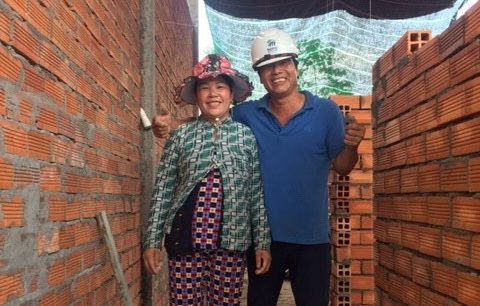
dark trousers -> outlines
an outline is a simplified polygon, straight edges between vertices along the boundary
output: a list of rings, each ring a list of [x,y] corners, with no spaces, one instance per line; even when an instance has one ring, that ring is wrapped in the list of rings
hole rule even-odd
[[[330,283],[331,265],[331,244],[302,245],[272,241],[271,249],[272,261],[270,269],[266,274],[260,275],[255,275],[255,258],[253,249],[250,249],[247,254],[248,272],[248,306],[276,306],[285,275],[285,272],[288,268],[292,290],[295,300],[297,306],[327,306],[329,303]]]

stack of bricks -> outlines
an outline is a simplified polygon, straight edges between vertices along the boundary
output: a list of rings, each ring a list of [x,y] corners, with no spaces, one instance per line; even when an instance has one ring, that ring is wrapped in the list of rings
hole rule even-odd
[[[478,196],[480,189],[480,55],[480,2],[477,2],[464,16],[457,20],[444,32],[414,50],[409,42],[412,37],[426,36],[429,31],[409,32],[373,66],[374,84],[372,108],[373,113],[374,181],[373,185],[375,221],[374,225],[377,265],[375,269],[375,305],[478,305],[480,294],[480,200]]]
[[[331,279],[331,297],[332,305],[342,306],[357,305],[373,305],[374,299],[373,223],[372,216],[372,140],[371,117],[371,96],[331,96],[330,98],[336,103],[344,114],[348,113],[356,118],[358,122],[366,127],[366,135],[359,147],[359,161],[350,174],[343,177],[332,170],[330,174],[330,216],[331,224],[333,263]]]

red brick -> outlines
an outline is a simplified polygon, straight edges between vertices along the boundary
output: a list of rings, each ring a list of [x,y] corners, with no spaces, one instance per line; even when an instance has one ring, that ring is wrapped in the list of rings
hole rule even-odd
[[[62,190],[61,189],[61,184],[62,186],[60,175],[60,169],[56,167],[46,167],[41,169],[40,174],[40,186],[43,191],[49,191],[53,192]]]
[[[23,123],[27,125],[33,125],[33,105],[30,101],[22,100],[20,103],[20,111],[19,120]]]
[[[441,190],[446,192],[450,192],[457,191],[459,192],[464,191],[468,191],[468,161],[464,160],[458,161],[443,163],[440,170],[441,176],[440,180]]]
[[[449,62],[450,70],[450,86],[454,86],[459,84],[479,73],[480,73],[480,39],[477,39],[472,42],[465,48],[450,58]]]
[[[8,161],[0,157],[0,190],[3,189],[7,190],[12,188],[13,186],[14,174],[14,168],[12,164]]]
[[[441,62],[439,65],[426,72],[425,77],[426,93],[425,97],[428,99],[437,95],[449,87],[449,77],[450,79],[449,69],[450,67],[449,62]]]
[[[0,304],[4,305],[10,300],[14,298],[19,298],[24,294],[23,285],[23,280],[21,274],[12,274],[8,275],[0,275],[0,287],[2,290],[0,293]]]
[[[373,156],[372,154],[364,153],[365,154],[360,154],[360,165],[361,169],[366,170],[373,169]]]
[[[438,164],[430,164],[423,166],[419,166],[419,178],[418,176],[419,188],[424,192],[433,192],[440,191],[440,168]]]
[[[349,96],[345,95],[331,95],[329,98],[337,104],[344,113],[347,113],[354,109],[357,110],[361,109],[360,104],[360,96],[350,95]]]
[[[367,276],[361,275],[363,276],[357,275],[353,275],[350,279],[351,285],[351,289],[354,290],[373,290],[374,288],[374,277],[372,276]]]
[[[395,250],[393,256],[394,254],[394,270],[400,274],[406,277],[411,278],[412,276],[412,255],[410,252],[402,250]]]
[[[407,152],[407,164],[413,164],[425,162],[426,158],[426,139],[425,135],[421,135],[421,136],[414,137],[407,140],[406,146]]]
[[[402,246],[408,247],[409,248],[413,250],[419,250],[420,232],[419,234],[420,228],[420,226],[415,224],[408,224],[408,223],[402,225]]]
[[[370,96],[360,96],[360,108],[363,109],[371,109],[372,99],[372,97]]]
[[[403,279],[402,284],[402,301],[403,301],[409,305],[413,305],[418,304],[418,303],[421,299],[421,293],[422,287],[409,280],[405,279]]]
[[[468,42],[472,41],[474,38],[479,36],[480,32],[480,5],[477,0],[477,2],[465,13],[464,17],[465,19],[465,41]]]
[[[385,172],[385,193],[396,193],[400,192],[400,170],[391,170]]]
[[[404,86],[412,81],[417,75],[415,71],[415,63],[412,56],[404,58],[398,65],[399,70],[400,84],[399,83],[400,88],[404,87]]]
[[[476,234],[472,237],[471,252],[471,260],[472,268],[477,269],[477,271],[480,267],[480,235]]]
[[[466,305],[474,305],[478,303],[478,299],[480,295],[480,276],[477,274],[462,272],[458,272],[458,283],[462,285],[458,285],[458,300]]]
[[[351,242],[351,232],[349,231],[339,231],[333,230],[331,231],[332,239],[332,244],[338,247],[343,247],[350,246]]]
[[[37,236],[37,251],[38,255],[42,255],[46,253],[51,254],[59,251],[60,249],[59,238],[59,231],[60,230],[56,229],[52,232],[46,233],[38,233]]]
[[[408,198],[408,207],[410,218],[409,222],[410,221],[415,221],[419,222],[426,223],[429,217],[429,213],[427,203],[427,199],[426,197],[416,196],[417,197],[412,197]]]
[[[375,268],[375,273],[374,277],[375,281],[375,285],[384,290],[387,291],[389,290],[388,271],[382,267],[378,265]]]
[[[10,38],[11,24],[9,17],[7,16],[2,12],[0,12],[0,40],[7,44],[10,42]]]
[[[387,145],[390,144],[397,142],[400,140],[400,123],[398,119],[398,118],[393,120],[386,123],[385,132],[385,137],[386,141],[385,142]]]
[[[385,170],[391,168],[391,158],[390,151],[391,151],[390,147],[386,147],[388,148],[382,148],[374,150],[373,156],[374,160],[374,170]],[[378,174],[376,173],[374,172],[374,174]]]
[[[476,136],[480,133],[480,118],[476,118],[456,125],[451,128],[452,133],[451,138],[452,155],[457,156],[473,153],[480,152],[480,138]]]
[[[407,168],[404,168],[400,170],[401,182],[400,184],[402,193],[414,192],[418,192],[418,168],[416,167],[411,167]]]
[[[385,146],[385,126],[378,126],[377,128],[373,129],[373,140],[372,138],[373,148],[375,149],[380,148]]]
[[[404,197],[394,197],[393,200],[393,204],[392,211],[390,217],[393,218],[401,220],[410,220],[410,212],[411,214],[410,206],[410,202],[414,198]]]
[[[0,227],[19,227],[24,226],[24,216],[25,202],[21,197],[17,196],[9,197],[4,196],[0,198]]]
[[[347,263],[348,264],[340,263],[339,263],[335,262],[337,263],[332,263],[332,273],[335,277],[339,278],[350,277],[351,273],[351,265]]]
[[[463,17],[458,19],[454,22],[443,32],[439,36],[439,43],[442,59],[446,59],[453,53],[463,46],[465,42],[464,39],[464,31],[465,21]]]
[[[419,51],[414,54],[414,58],[416,73],[416,75],[419,75],[431,68],[433,66],[439,63],[440,57],[439,36],[435,36],[424,45]]]
[[[480,217],[480,199],[472,197],[455,197],[452,201],[452,226],[455,228],[463,229],[476,232],[480,232],[480,225],[478,221]]]
[[[428,207],[427,205],[428,213],[428,223],[430,224],[442,226],[451,226],[451,207],[450,198],[446,197],[438,196],[428,196],[427,199]]]
[[[10,81],[12,82],[16,82],[19,77],[21,67],[22,67],[21,63],[18,59],[14,58],[8,53],[4,47],[0,47],[0,67],[2,67],[2,69],[0,69],[0,77],[5,78]]]
[[[412,108],[418,105],[426,99],[426,84],[425,75],[423,74],[416,74],[419,76],[415,79],[402,90],[407,90],[407,98],[409,102],[409,104],[408,108]]]
[[[456,269],[444,265],[444,264],[436,262],[432,262],[432,288],[437,291],[449,296],[455,299],[457,298],[458,288],[458,278]]]
[[[334,260],[335,262],[339,262],[341,263],[347,261],[351,259],[351,251],[350,247],[333,247]]]
[[[390,155],[391,167],[394,167],[401,166],[405,165],[407,160],[406,147],[406,142],[402,141],[402,142],[395,144],[390,147]]]
[[[443,124],[448,123],[452,121],[460,119],[465,116],[465,103],[466,99],[465,92],[465,87],[462,85],[460,85],[449,91],[439,97],[437,107],[437,112],[438,120],[439,124]]]
[[[399,245],[401,244],[402,231],[402,227],[400,222],[390,222],[388,223],[387,224],[387,233],[388,241]]]
[[[469,186],[468,190],[471,192],[476,192],[480,191],[480,158],[473,158],[468,161],[468,182]]]
[[[387,237],[386,222],[383,221],[379,219],[376,219],[374,225],[375,223],[374,230],[374,237],[377,241],[386,242],[388,241]]]
[[[450,153],[450,136],[448,127],[443,129],[431,132],[426,135],[427,161],[438,160],[443,159],[449,157]]]
[[[422,288],[421,306],[435,306],[442,305],[455,306],[459,306],[464,305],[459,303],[458,303],[453,300],[442,295],[436,293],[424,288],[423,290]]]
[[[28,59],[34,62],[39,62],[40,57],[39,57],[41,45],[40,38],[32,31],[30,26],[23,22],[15,21],[15,25],[13,37],[13,47],[17,49],[19,53],[23,55]]]
[[[350,201],[350,213],[353,214],[371,214],[372,212],[372,201],[357,200],[354,200]]]
[[[4,122],[0,122],[0,126],[3,130],[3,139],[6,153],[9,153],[14,155],[23,156],[28,156],[28,135],[26,131],[19,127],[6,121],[2,121]]]
[[[464,84],[465,92],[465,116],[477,114],[480,110],[480,77],[475,78],[469,81]]]
[[[417,125],[416,130],[417,133],[421,133],[430,130],[438,126],[438,121],[435,109],[436,109],[436,100],[431,100],[426,103],[419,106],[416,111],[416,121]]]
[[[441,230],[436,228],[420,227],[419,237],[419,241],[422,242],[419,247],[420,252],[432,256],[440,258],[441,254]]]
[[[469,255],[471,240],[469,234],[463,234],[446,231],[443,232],[442,239],[442,258],[452,261],[465,266],[470,266],[470,255]]]
[[[430,287],[431,285],[431,279],[432,275],[431,270],[431,261],[426,258],[415,256],[413,256],[411,260],[412,268],[412,279],[414,282],[419,284],[425,287]]]
[[[33,131],[29,133],[28,137],[29,143],[29,157],[33,159],[48,161],[50,160],[50,145],[53,140],[50,136],[45,134]]]

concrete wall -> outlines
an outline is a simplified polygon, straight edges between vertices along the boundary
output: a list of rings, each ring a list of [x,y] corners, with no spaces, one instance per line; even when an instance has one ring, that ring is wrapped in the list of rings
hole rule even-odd
[[[145,64],[141,20],[142,1],[120,0],[77,0],[73,1],[39,0],[1,0],[0,5],[0,294],[0,305],[66,305],[77,303],[88,305],[121,305],[121,296],[95,216],[102,211],[107,212],[123,270],[135,305],[142,304],[141,228],[144,221],[141,212],[150,194],[148,180],[142,180],[147,155],[157,158],[162,149],[141,127],[138,114],[140,106],[152,109],[171,100],[173,85],[189,72],[193,58],[191,41],[193,32],[185,1],[156,1],[156,39],[154,64],[157,82],[152,85],[157,92],[155,99],[146,100],[141,97],[146,91],[142,79]],[[153,144],[148,151],[143,148],[149,138]],[[148,168],[155,169],[157,164],[150,164]],[[182,64],[175,62],[184,57]],[[176,26],[177,21],[185,26]]]

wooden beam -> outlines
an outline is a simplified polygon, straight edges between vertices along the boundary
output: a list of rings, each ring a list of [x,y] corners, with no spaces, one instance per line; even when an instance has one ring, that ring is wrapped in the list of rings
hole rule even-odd
[[[104,240],[108,249],[109,257],[113,267],[114,273],[116,279],[119,284],[122,297],[125,306],[133,306],[133,304],[131,296],[120,262],[111,230],[105,210],[96,216],[96,218],[99,224],[103,234]]]

